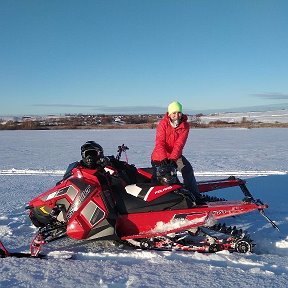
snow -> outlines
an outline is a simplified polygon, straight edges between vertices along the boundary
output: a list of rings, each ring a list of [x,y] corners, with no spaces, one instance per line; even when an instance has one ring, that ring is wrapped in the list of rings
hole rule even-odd
[[[156,233],[167,231],[171,231],[175,229],[181,228],[186,226],[187,227],[193,224],[198,224],[199,226],[199,223],[204,222],[207,217],[205,214],[204,216],[200,217],[197,218],[191,221],[184,219],[172,219],[170,222],[166,223],[159,221],[154,228],[149,232]],[[187,229],[189,228],[185,228]]]
[[[183,154],[192,162],[197,180],[225,178],[231,175],[240,176],[247,180],[248,187],[255,198],[259,198],[270,206],[265,213],[280,227],[280,233],[275,229],[257,212],[227,219],[225,223],[247,230],[256,245],[253,253],[241,254],[224,251],[213,254],[205,254],[189,252],[145,251],[126,247],[111,241],[100,241],[88,242],[65,239],[50,243],[42,250],[49,255],[48,260],[10,258],[0,259],[0,287],[57,287],[155,287],[287,287],[288,275],[288,214],[287,210],[288,158],[287,148],[288,138],[287,129],[227,129],[192,129]],[[117,146],[124,143],[130,148],[127,152],[130,163],[144,167],[150,165],[150,154],[153,148],[156,130],[139,130],[80,130],[42,131],[0,131],[0,193],[1,197],[0,214],[0,240],[12,251],[28,252],[30,241],[37,230],[30,223],[25,207],[31,199],[52,187],[60,179],[69,163],[80,159],[80,146],[87,140],[94,140],[104,147],[106,155],[116,154]],[[228,189],[222,196],[229,199],[242,199],[243,195]]]
[[[283,109],[279,110],[266,111],[235,112],[229,112],[217,113],[206,115],[200,117],[202,123],[209,123],[213,121],[217,121],[218,120],[227,122],[232,123],[242,122],[243,120],[247,121],[267,123],[287,123],[288,121],[288,110],[286,109]]]

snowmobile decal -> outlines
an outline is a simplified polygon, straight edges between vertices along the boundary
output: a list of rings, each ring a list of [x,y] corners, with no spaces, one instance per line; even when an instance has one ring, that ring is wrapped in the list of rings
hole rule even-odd
[[[73,179],[72,182],[76,184],[77,182],[77,185],[80,189],[80,191],[78,195],[76,197],[73,203],[68,210],[67,213],[66,217],[68,221],[69,221],[74,213],[79,209],[81,205],[96,188],[97,187],[96,185],[92,185],[81,182],[77,179]]]
[[[49,212],[45,210],[45,206],[42,206],[41,208],[40,206],[40,210],[45,214],[49,214],[50,212],[49,210]],[[47,208],[47,207],[46,206],[46,208]]]
[[[98,223],[105,218],[105,212],[92,201],[89,201],[89,202],[83,209],[80,214],[84,216],[91,225],[92,226],[96,225]]]
[[[59,196],[66,195],[64,194],[68,195],[72,202],[75,198],[78,192],[72,185],[68,185],[70,186],[65,187],[54,192],[42,198],[43,201],[49,200]]]
[[[149,189],[146,194],[144,198],[145,201],[149,202],[154,200],[159,197],[177,189],[180,186],[176,185],[172,185],[174,186],[155,186]]]
[[[131,195],[137,197],[138,197],[138,196],[142,190],[143,189],[135,184],[130,184],[132,185],[127,185],[125,188],[126,192]],[[151,187],[150,189],[152,189]]]
[[[138,184],[132,184],[125,186],[125,189],[127,193],[131,195],[139,198],[144,200],[145,201],[149,202],[155,200],[155,199],[180,188],[181,188],[181,186],[177,184],[176,185],[166,186],[158,186],[160,185],[151,186],[151,184],[144,183],[140,183]]]

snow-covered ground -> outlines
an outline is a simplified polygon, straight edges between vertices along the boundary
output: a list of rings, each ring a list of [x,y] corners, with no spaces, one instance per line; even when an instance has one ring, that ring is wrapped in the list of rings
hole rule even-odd
[[[275,110],[260,112],[261,111],[241,112],[235,112],[217,113],[201,116],[201,122],[206,124],[218,120],[227,122],[232,123],[236,123],[244,121],[260,122],[265,123],[288,123],[288,110],[286,109],[283,109],[279,110]]]
[[[257,212],[224,220],[227,224],[241,227],[247,230],[256,244],[253,254],[244,254],[221,252],[214,254],[206,254],[183,252],[170,252],[142,251],[120,246],[113,242],[101,241],[88,243],[66,239],[48,244],[42,251],[49,254],[49,260],[8,258],[0,259],[0,287],[73,287],[251,287],[287,287],[288,275],[288,218],[287,205],[288,195],[287,191],[288,177],[288,129],[224,129],[192,129],[184,153],[193,165],[197,180],[224,178],[230,175],[235,175],[247,179],[248,186],[253,195],[269,205],[266,213],[281,228],[279,233]],[[63,130],[61,131],[0,131],[0,194],[1,198],[0,213],[0,240],[13,251],[28,252],[30,242],[36,230],[31,226],[25,207],[32,198],[52,187],[61,177],[68,164],[80,159],[80,147],[86,140],[94,140],[104,147],[106,155],[116,154],[117,146],[125,143],[130,149],[128,153],[129,162],[144,167],[150,165],[150,154],[154,145],[155,130]],[[227,190],[223,196],[227,198],[242,199],[242,195]],[[75,260],[66,259],[72,254]]]

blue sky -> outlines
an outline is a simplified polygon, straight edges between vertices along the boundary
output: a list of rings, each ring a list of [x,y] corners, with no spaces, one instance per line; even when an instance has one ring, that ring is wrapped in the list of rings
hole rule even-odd
[[[1,0],[0,5],[0,94],[1,100],[0,115],[47,114],[81,113],[85,114],[156,113],[164,113],[170,101],[178,100],[183,104],[184,112],[230,111],[249,107],[252,111],[256,106],[279,105],[288,108],[288,0],[156,0],[60,0]]]

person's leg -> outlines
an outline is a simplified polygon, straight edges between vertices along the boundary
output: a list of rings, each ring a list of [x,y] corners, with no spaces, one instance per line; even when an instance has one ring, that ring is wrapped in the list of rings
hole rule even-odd
[[[201,197],[197,184],[194,174],[193,168],[189,161],[182,155],[176,162],[178,171],[181,172],[183,179],[183,183],[186,189],[187,189],[193,193],[193,194],[196,198],[200,198]]]

